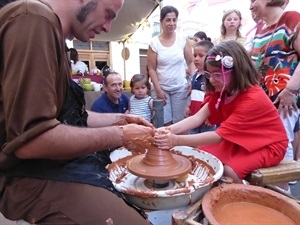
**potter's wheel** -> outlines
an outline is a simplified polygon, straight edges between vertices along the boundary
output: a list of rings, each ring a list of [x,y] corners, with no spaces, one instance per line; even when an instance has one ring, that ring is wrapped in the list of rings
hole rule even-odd
[[[129,168],[131,160],[136,159],[137,156],[133,156],[130,151],[124,148],[121,148],[111,153],[111,158],[113,163],[109,165],[108,169],[110,173],[110,177],[116,189],[125,195],[129,202],[144,209],[156,210],[177,208],[193,204],[201,198],[211,186],[216,181],[223,175],[223,166],[219,159],[208,153],[194,148],[182,146],[178,146],[171,150],[175,159],[179,156],[184,158],[184,161],[188,160],[191,167],[188,171],[183,180],[178,179],[178,175],[183,174],[181,173],[174,174],[174,178],[170,177],[171,171],[163,171],[165,175],[158,179],[157,175],[149,177],[147,171],[145,177],[137,176],[135,171],[131,172]],[[153,178],[155,182],[168,179],[167,186],[156,186],[152,184]],[[140,163],[145,157],[144,155],[141,155],[137,158]]]

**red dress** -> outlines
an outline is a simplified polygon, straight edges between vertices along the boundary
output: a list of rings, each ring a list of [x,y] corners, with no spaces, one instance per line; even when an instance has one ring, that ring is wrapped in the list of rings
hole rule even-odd
[[[231,102],[224,104],[224,98],[221,102],[218,109],[214,108],[220,93],[215,93],[208,99],[204,99],[208,104],[211,116],[208,119],[211,124],[220,124],[220,126],[214,131],[224,139],[220,144],[200,146],[198,147],[216,156],[226,165],[230,166],[238,175],[241,179],[254,170],[259,168],[268,167],[278,164],[284,157],[288,143],[288,139],[283,125],[277,110],[268,97],[259,86],[254,86],[241,93]]]

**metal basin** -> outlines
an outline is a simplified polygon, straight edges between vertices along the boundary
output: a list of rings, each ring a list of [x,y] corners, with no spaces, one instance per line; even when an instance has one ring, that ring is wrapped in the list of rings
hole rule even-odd
[[[191,160],[193,165],[193,170],[188,175],[187,179],[183,181],[170,180],[169,185],[163,188],[157,188],[149,187],[146,179],[134,175],[127,171],[126,164],[127,160],[133,157],[129,150],[122,148],[111,153],[111,158],[113,162],[108,168],[110,174],[110,178],[117,190],[123,193],[131,203],[145,209],[153,210],[172,209],[190,205],[201,199],[206,192],[210,189],[213,183],[220,179],[223,174],[223,166],[220,160],[208,153],[195,148],[183,146],[178,146],[171,150],[172,153],[181,155]]]

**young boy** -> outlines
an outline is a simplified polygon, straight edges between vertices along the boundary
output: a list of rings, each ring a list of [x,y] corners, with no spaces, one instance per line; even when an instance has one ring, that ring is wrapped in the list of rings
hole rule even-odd
[[[193,76],[191,81],[192,85],[191,98],[190,102],[186,108],[185,111],[185,117],[187,117],[196,114],[199,110],[204,99],[205,95],[205,84],[204,67],[204,63],[207,52],[213,47],[213,43],[211,41],[205,40],[203,41],[197,42],[194,47],[194,52],[193,56],[194,56],[193,62],[197,69],[196,70]],[[199,127],[191,130],[189,133],[194,134],[203,132],[208,131],[215,130],[215,126],[211,126],[208,122],[206,122]]]

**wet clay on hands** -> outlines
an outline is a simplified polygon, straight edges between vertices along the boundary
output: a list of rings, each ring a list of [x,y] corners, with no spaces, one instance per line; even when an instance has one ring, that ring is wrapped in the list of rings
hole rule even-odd
[[[126,148],[131,151],[143,153],[145,153],[146,149],[148,149],[153,143],[154,130],[152,128],[134,124],[129,124],[124,126],[120,126],[123,132],[122,141],[122,145]]]
[[[146,126],[152,128],[154,128],[153,124],[150,123],[150,122],[139,116],[130,114],[122,114],[120,115],[121,119],[116,125],[120,125],[135,124]]]

